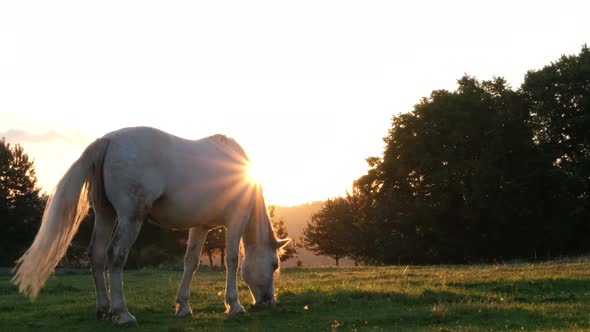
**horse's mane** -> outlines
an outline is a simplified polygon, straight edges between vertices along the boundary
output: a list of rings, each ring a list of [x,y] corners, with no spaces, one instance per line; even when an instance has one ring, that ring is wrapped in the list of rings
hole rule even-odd
[[[251,214],[246,227],[244,240],[246,244],[253,243],[272,243],[276,241],[275,235],[268,213],[264,199],[261,186],[257,184],[254,189],[254,194],[253,205],[251,209]]]

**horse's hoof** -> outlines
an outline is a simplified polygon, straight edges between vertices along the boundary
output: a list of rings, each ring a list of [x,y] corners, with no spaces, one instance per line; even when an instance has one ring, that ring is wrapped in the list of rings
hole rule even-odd
[[[110,310],[107,306],[106,308],[97,308],[96,315],[97,319],[100,320],[109,320],[111,317]]]
[[[193,313],[190,307],[188,306],[184,307],[182,307],[177,310],[175,314],[176,317],[179,318],[189,318],[193,316]]]
[[[112,320],[115,324],[120,326],[125,325],[137,325],[137,321],[135,317],[128,312],[122,312],[117,314],[113,313],[112,314]]]
[[[228,316],[233,316],[242,314],[246,311],[245,310],[240,304],[236,304],[228,308],[228,309],[226,312]]]

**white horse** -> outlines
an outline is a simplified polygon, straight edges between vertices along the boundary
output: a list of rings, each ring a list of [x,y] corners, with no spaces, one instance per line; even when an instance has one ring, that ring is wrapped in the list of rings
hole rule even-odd
[[[247,174],[248,157],[238,143],[222,135],[217,135],[194,141],[183,139],[152,128],[138,127],[118,130],[110,133],[90,144],[57,185],[47,204],[39,231],[27,252],[18,260],[13,281],[22,293],[34,300],[50,275],[65,253],[89,207],[88,193],[95,213],[95,222],[89,252],[97,297],[97,318],[102,319],[110,317],[118,324],[134,323],[137,319],[128,312],[122,288],[122,271],[130,248],[136,239],[143,222],[148,220],[170,229],[190,229],[182,279],[176,298],[176,316],[192,315],[189,300],[191,279],[198,266],[203,244],[209,229],[225,225],[227,240],[225,302],[228,314],[242,313],[244,309],[238,301],[237,273],[240,238],[244,244],[244,258],[242,262],[242,276],[250,289],[256,304],[271,304],[275,302],[273,276],[279,265],[277,250],[287,244],[290,239],[277,239],[270,224],[260,186],[249,181]],[[105,271],[107,263],[110,280],[110,296],[105,284]]]

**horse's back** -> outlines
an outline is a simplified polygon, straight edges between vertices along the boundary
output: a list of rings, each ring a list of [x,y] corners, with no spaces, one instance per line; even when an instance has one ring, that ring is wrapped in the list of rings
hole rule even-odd
[[[228,193],[235,190],[233,181],[245,181],[242,164],[247,158],[241,147],[234,140],[221,135],[217,135],[194,141],[183,139],[156,129],[144,127],[122,129],[105,135],[109,140],[109,146],[103,168],[106,194],[117,211],[125,211],[129,213],[135,213],[134,209],[139,209],[163,227],[178,228],[188,228],[197,223],[222,224],[228,201]]]
[[[112,132],[104,136],[110,142],[108,147],[103,166],[104,183],[107,196],[118,212],[125,209],[130,205],[136,206],[142,201],[153,201],[160,196],[164,188],[164,182],[160,158],[162,153],[166,154],[169,149],[172,139],[163,132],[152,128],[139,127],[135,128],[126,128]]]

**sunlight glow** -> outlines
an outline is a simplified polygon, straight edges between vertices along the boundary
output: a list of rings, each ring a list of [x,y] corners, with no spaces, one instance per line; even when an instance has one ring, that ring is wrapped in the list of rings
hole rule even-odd
[[[263,173],[261,169],[255,163],[249,162],[247,166],[247,173],[249,181],[255,183],[255,184],[259,184],[263,183],[262,179],[263,175]]]

